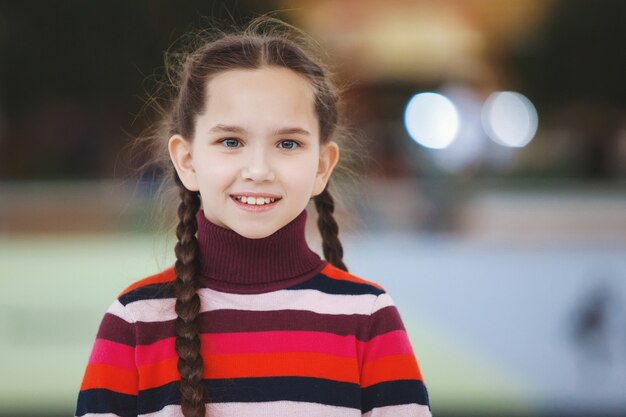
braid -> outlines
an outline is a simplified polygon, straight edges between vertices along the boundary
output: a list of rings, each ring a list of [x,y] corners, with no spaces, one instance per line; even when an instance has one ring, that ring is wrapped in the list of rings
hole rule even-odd
[[[343,248],[338,236],[338,226],[333,214],[335,205],[334,200],[327,186],[322,193],[314,197],[315,204],[318,214],[318,219],[317,223],[322,239],[322,244],[324,256],[326,260],[335,266],[345,271],[349,271],[343,261]]]
[[[204,391],[202,383],[202,377],[204,368],[200,350],[200,344],[198,318],[200,307],[200,299],[197,293],[199,285],[197,274],[199,267],[199,256],[198,242],[196,237],[197,225],[196,214],[200,207],[199,193],[186,190],[175,170],[174,172],[175,181],[179,188],[181,200],[178,210],[179,222],[176,231],[178,241],[175,247],[176,261],[175,265],[176,279],[174,284],[176,297],[175,309],[178,316],[175,323],[176,338],[175,343],[175,348],[178,355],[178,370],[180,374],[180,388],[182,413],[186,417],[205,417]]]

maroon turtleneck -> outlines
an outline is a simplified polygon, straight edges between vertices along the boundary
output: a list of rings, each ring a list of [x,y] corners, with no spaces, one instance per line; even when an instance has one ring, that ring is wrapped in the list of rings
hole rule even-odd
[[[307,215],[306,208],[295,219],[268,237],[257,239],[249,239],[231,230],[217,225],[207,220],[202,209],[196,215],[198,226],[198,240],[200,251],[200,270],[201,280],[204,286],[225,292],[246,293],[257,293],[275,290],[302,282],[316,275],[327,263],[308,247],[305,237],[305,230]]]

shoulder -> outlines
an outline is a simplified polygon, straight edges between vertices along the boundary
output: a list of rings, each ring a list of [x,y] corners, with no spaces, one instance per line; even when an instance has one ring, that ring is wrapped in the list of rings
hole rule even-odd
[[[367,280],[358,276],[338,268],[328,262],[325,267],[320,272],[329,278],[336,280],[352,282],[358,284],[366,286],[370,286],[381,291],[385,291],[384,287],[375,281]]]
[[[329,263],[324,267],[320,272],[326,279],[335,284],[354,291],[358,293],[366,293],[377,296],[386,293],[385,288],[380,284],[374,281],[365,279],[352,273],[340,269]]]
[[[171,296],[173,289],[172,285],[176,278],[176,276],[173,265],[172,266],[162,271],[136,281],[127,287],[118,295],[117,299],[124,305],[134,301],[146,299],[162,298]]]
[[[380,331],[385,328],[404,328],[392,297],[382,285],[375,281],[366,279],[336,267],[329,263],[319,273],[324,281],[317,281],[315,289],[344,297],[340,304],[344,307],[368,317],[366,322],[368,331]],[[382,322],[387,324],[379,325],[372,330],[372,323]]]

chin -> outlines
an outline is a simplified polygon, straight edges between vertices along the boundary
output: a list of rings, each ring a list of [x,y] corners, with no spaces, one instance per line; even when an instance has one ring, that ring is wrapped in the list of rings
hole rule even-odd
[[[261,239],[269,236],[273,233],[268,233],[250,234],[241,234],[240,232],[240,235],[246,238],[251,239]]]
[[[254,231],[246,230],[248,231],[240,230],[234,230],[235,232],[244,237],[250,239],[259,239],[267,237],[274,233],[276,231],[270,230],[260,230]]]

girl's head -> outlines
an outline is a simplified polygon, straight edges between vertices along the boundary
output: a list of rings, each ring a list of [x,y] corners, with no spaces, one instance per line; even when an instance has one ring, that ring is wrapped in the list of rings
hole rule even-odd
[[[334,200],[329,189],[329,178],[339,158],[338,137],[351,138],[340,122],[338,93],[321,61],[314,55],[303,33],[277,19],[263,16],[254,20],[241,32],[220,34],[217,38],[202,42],[193,52],[183,55],[176,75],[168,77],[174,81],[170,107],[164,118],[165,134],[148,136],[156,141],[158,160],[176,185],[179,197],[175,272],[176,348],[179,359],[181,405],[185,417],[199,417],[205,414],[205,403],[211,395],[203,389],[203,362],[200,352],[199,325],[200,302],[198,269],[199,265],[196,215],[201,206],[208,220],[252,239],[268,236],[294,219],[313,197],[318,214],[317,224],[322,238],[322,248],[325,259],[337,267],[346,270],[334,212]],[[275,201],[266,206],[255,202],[254,208],[236,200],[241,196],[267,197]]]
[[[270,235],[290,222],[306,207],[310,199],[323,191],[338,159],[338,145],[329,139],[336,122],[336,110],[327,110],[336,106],[336,98],[325,84],[321,86],[325,93],[319,94],[314,86],[323,84],[320,71],[295,48],[283,40],[252,39],[215,45],[202,56],[202,60],[216,62],[206,67],[200,62],[193,63],[187,84],[187,95],[181,91],[179,108],[193,114],[181,115],[180,119],[191,122],[190,126],[181,125],[169,141],[169,152],[179,177],[186,189],[199,192],[205,216],[214,224],[230,229],[247,238],[262,238]],[[193,112],[184,101],[190,100],[196,89],[202,91],[197,100],[204,105]],[[317,112],[319,107],[323,107],[321,123]],[[238,200],[246,198],[246,204]]]

